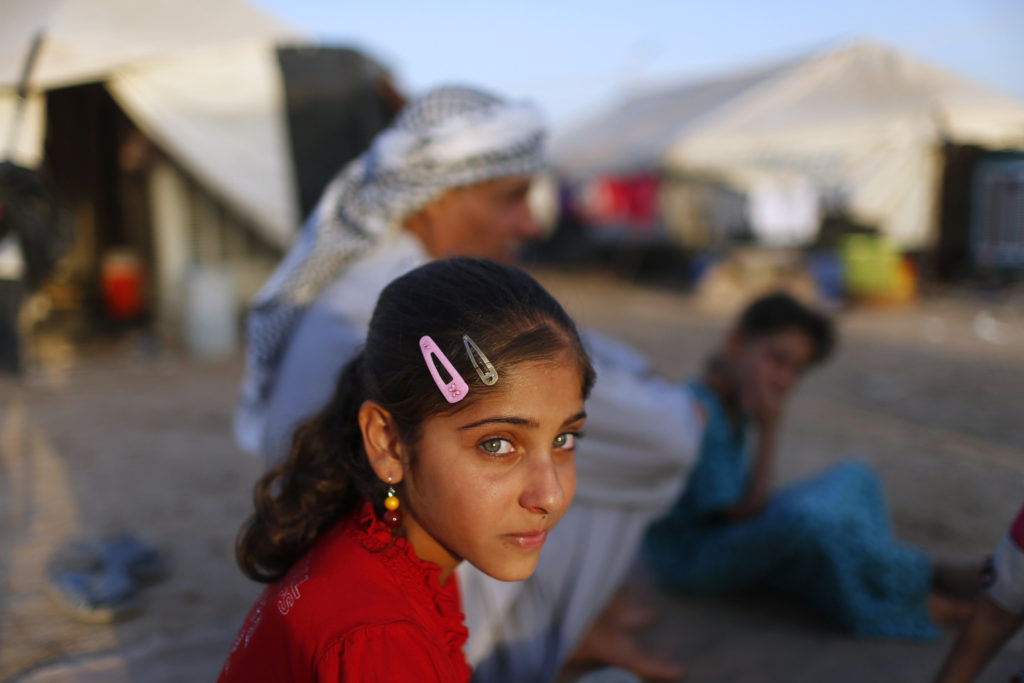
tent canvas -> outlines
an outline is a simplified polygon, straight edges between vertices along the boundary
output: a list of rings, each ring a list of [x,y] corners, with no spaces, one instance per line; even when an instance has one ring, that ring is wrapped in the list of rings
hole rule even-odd
[[[138,126],[182,166],[251,223],[268,242],[282,247],[290,241],[299,219],[292,171],[287,151],[287,134],[280,73],[276,64],[276,43],[303,41],[295,31],[240,0],[16,0],[5,5],[0,34],[0,145],[7,141],[15,109],[14,91],[33,40],[42,31],[42,43],[30,77],[28,106],[11,151],[11,159],[32,167],[41,163],[45,113],[40,92],[83,83],[102,82]]]
[[[53,0],[6,0],[3,7],[4,20],[0,25],[0,89],[12,88],[17,84],[25,58],[36,35],[42,31],[45,38],[32,73],[32,88],[43,90],[105,79],[115,69],[207,49],[257,41],[266,43],[301,40],[301,36],[293,29],[241,0]]]
[[[720,178],[746,193],[770,183],[812,183],[824,196],[841,196],[858,221],[876,225],[904,249],[924,248],[936,240],[934,214],[941,171],[938,147],[946,141],[1000,148],[1024,148],[1024,103],[913,59],[887,47],[868,42],[722,79],[656,90],[626,100],[554,139],[553,156],[557,167],[571,179],[652,169],[681,174],[705,174]]]
[[[106,266],[124,255],[134,259],[145,302],[140,309],[166,339],[189,327],[191,285],[199,281],[229,283],[236,306],[252,297],[293,239],[308,206],[342,165],[362,150],[403,104],[384,67],[357,50],[312,45],[290,28],[239,0],[9,0],[0,27],[0,155],[31,168],[44,166],[74,213],[76,239],[59,277],[48,290],[56,310],[110,314],[104,289]],[[17,92],[30,46],[42,35],[28,82],[25,106],[19,110]],[[217,271],[217,278],[197,278],[203,269]],[[12,125],[20,111],[20,126]]]

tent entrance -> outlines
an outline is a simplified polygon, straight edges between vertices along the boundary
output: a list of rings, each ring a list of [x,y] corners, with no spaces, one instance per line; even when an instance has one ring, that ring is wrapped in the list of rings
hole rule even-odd
[[[971,278],[1017,279],[1024,270],[1024,153],[1017,151],[991,151],[978,146],[948,144],[943,147],[943,178],[939,214],[939,238],[934,254],[935,276],[941,281],[955,281]]]
[[[152,310],[146,293],[153,290],[146,274],[151,272],[153,249],[146,179],[147,168],[156,156],[156,150],[121,110],[101,83],[93,83],[49,91],[46,96],[47,110],[44,167],[71,212],[75,237],[71,253],[50,289],[51,298],[56,312],[64,310],[88,314],[89,322],[117,319],[121,323],[142,323]],[[104,266],[113,258],[132,259],[138,266],[138,292],[124,294],[139,299],[133,304],[112,312],[103,287]]]
[[[94,333],[153,325],[166,342],[179,343],[181,323],[187,316],[186,286],[196,267],[215,265],[233,282],[236,312],[255,292],[280,257],[279,248],[269,243],[253,225],[230,209],[214,191],[195,178],[137,127],[100,82],[48,91],[44,167],[67,204],[73,218],[75,237],[71,253],[47,290],[57,329],[74,339]]]

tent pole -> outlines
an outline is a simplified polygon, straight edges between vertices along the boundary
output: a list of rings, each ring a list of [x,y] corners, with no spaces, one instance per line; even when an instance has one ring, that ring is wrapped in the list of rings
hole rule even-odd
[[[44,33],[40,30],[34,37],[23,67],[16,90],[17,99],[13,118],[4,155],[4,160],[10,160],[17,138],[28,92],[28,81],[43,40]]]

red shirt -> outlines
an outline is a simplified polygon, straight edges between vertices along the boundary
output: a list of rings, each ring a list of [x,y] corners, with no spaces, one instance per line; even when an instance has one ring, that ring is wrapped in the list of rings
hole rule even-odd
[[[267,587],[246,618],[218,679],[219,683],[373,681],[466,682],[472,674],[462,652],[467,636],[454,573],[443,587],[439,583],[440,568],[417,558],[407,540],[393,537],[367,504],[329,530],[283,578]]]

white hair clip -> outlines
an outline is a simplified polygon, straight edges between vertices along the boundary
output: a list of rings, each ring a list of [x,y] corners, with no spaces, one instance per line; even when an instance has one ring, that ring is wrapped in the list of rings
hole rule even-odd
[[[474,368],[483,384],[490,386],[495,384],[498,379],[498,374],[493,365],[486,356],[469,336],[464,334],[462,338],[467,353]]]

